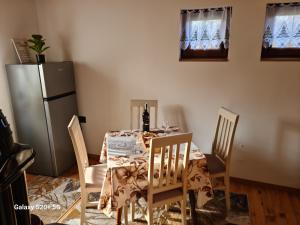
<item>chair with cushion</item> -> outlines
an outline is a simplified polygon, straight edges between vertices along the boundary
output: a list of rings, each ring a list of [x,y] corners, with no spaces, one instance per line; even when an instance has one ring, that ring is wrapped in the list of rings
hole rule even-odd
[[[226,205],[227,210],[230,210],[230,184],[229,169],[232,149],[234,138],[235,133],[239,117],[240,116],[222,107],[219,111],[218,116],[218,120],[215,135],[212,146],[212,154],[205,154],[207,159],[208,169],[213,181],[212,183],[219,184],[213,188],[215,189],[220,189],[225,191],[225,195]],[[223,179],[222,183],[215,182],[219,179]]]
[[[154,224],[153,219],[153,209],[157,207],[166,206],[172,203],[180,202],[182,218],[182,224],[186,224],[186,212],[187,190],[187,181],[188,163],[191,143],[192,137],[192,133],[186,133],[184,134],[155,138],[151,139],[150,148],[148,178],[148,189],[142,196],[147,202],[147,211],[145,212],[147,221],[149,225]],[[180,149],[183,149],[183,157],[180,157]],[[158,160],[155,163],[155,155]],[[157,180],[153,178],[157,176]]]
[[[68,126],[69,133],[72,141],[75,152],[78,168],[80,181],[81,195],[81,214],[80,223],[81,225],[85,224],[85,211],[87,206],[92,205],[97,205],[99,201],[95,202],[88,202],[88,194],[92,192],[100,192],[101,190],[103,181],[106,175],[107,166],[106,164],[90,165],[89,164],[86,147],[79,122],[78,117],[74,115],[71,121]]]
[[[141,124],[142,119],[142,115],[144,108],[145,104],[149,105],[148,106],[148,111],[150,114],[150,126],[153,117],[152,117],[150,112],[152,107],[153,109],[154,107],[154,128],[157,128],[157,123],[158,105],[158,101],[156,100],[149,100],[135,99],[130,101],[130,111],[131,115],[130,120],[130,129],[134,129],[134,125],[138,126],[137,127],[137,129],[141,129],[142,123]],[[135,113],[135,109],[137,109],[137,113]]]

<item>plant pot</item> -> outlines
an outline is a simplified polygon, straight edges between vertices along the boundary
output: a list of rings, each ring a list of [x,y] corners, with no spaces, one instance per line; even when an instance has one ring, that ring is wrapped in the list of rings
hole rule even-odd
[[[36,59],[38,64],[39,64],[45,63],[45,55],[41,54],[40,55],[36,55]]]

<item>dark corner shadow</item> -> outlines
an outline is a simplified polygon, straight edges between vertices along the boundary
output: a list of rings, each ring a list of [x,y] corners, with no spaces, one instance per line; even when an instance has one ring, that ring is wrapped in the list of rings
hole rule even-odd
[[[279,119],[278,127],[277,130],[276,145],[276,149],[277,153],[280,158],[287,154],[286,149],[287,148],[286,145],[289,141],[289,138],[292,134],[292,136],[297,138],[297,143],[300,143],[300,121],[288,119]],[[298,158],[300,164],[300,146],[298,146],[298,154],[293,156]],[[293,146],[293,143],[289,143],[292,144]]]
[[[65,36],[61,34],[62,35],[59,35],[60,44],[62,53],[62,58],[65,60],[70,60],[74,59],[72,57],[71,51],[70,53],[71,45],[70,40],[73,40],[69,38],[71,37],[69,37]]]
[[[180,105],[167,105],[162,107],[162,116],[163,120],[162,121],[168,122],[170,126],[177,126],[184,132],[186,132],[188,129],[186,121],[183,107]]]
[[[74,37],[71,35],[74,34],[74,21],[71,20],[71,18],[66,18],[63,24],[60,24],[63,26],[63,30],[62,32],[58,32],[57,37],[58,43],[57,43],[60,47],[61,55],[64,61],[65,60],[73,60],[73,54],[72,50],[73,50],[72,46],[74,42],[73,41]]]

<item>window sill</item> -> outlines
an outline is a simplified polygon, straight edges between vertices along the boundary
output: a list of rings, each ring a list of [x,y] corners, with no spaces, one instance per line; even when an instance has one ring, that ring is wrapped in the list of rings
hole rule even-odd
[[[286,57],[282,58],[278,58],[274,57],[275,58],[269,57],[261,57],[261,61],[263,62],[267,62],[270,61],[268,62],[275,61],[300,61],[300,57],[296,58],[290,58]]]
[[[182,62],[225,62],[229,61],[228,58],[180,58],[179,61]]]
[[[261,57],[261,61],[299,61],[300,59],[300,48],[262,48]]]
[[[187,49],[185,50],[181,50],[180,55],[180,61],[228,61],[228,49],[224,49],[208,50],[199,50]]]

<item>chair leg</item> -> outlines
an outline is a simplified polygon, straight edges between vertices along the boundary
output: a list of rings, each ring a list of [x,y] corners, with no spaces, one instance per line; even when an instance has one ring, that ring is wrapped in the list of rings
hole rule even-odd
[[[85,225],[85,215],[86,211],[87,199],[87,193],[83,192],[81,192],[81,212],[80,225]]]
[[[166,204],[165,207],[166,212],[168,212],[169,208],[170,208],[170,204]]]
[[[148,205],[147,212],[147,219],[148,225],[153,225],[153,207]]]
[[[188,195],[184,195],[184,197],[182,201],[181,202],[181,207],[182,221],[182,225],[186,225],[187,224],[186,215],[186,206],[187,202],[186,201],[186,196]]]
[[[123,207],[124,217],[124,224],[127,225],[128,225],[128,206],[127,205]]]
[[[135,218],[135,202],[132,202],[131,205],[131,221],[134,222]]]
[[[227,211],[230,211],[231,206],[230,195],[230,184],[229,177],[226,177],[224,178],[225,182],[225,193],[226,207]]]

